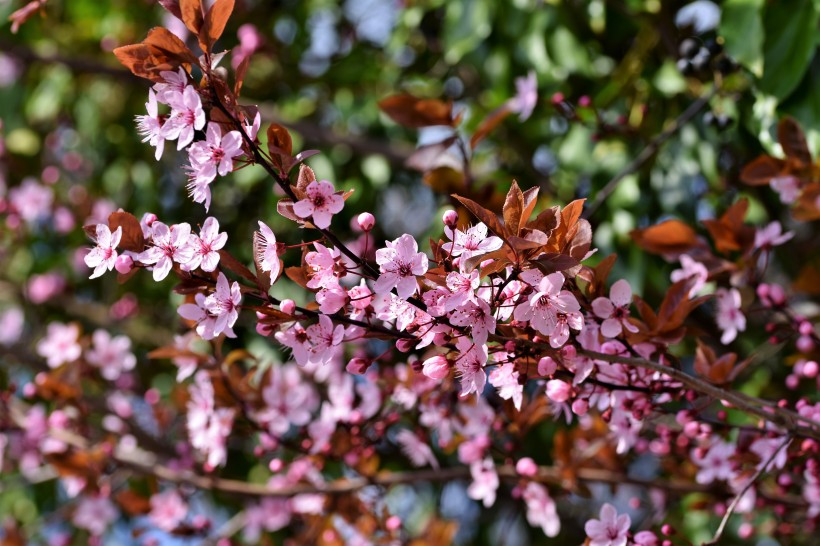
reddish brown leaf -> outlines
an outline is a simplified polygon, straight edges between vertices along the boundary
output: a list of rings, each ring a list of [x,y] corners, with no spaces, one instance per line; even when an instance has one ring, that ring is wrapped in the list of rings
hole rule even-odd
[[[219,249],[220,261],[220,265],[238,275],[256,284],[257,284],[256,276],[243,264],[234,258],[230,253],[223,249]]]
[[[307,283],[309,279],[308,275],[304,268],[297,266],[285,268],[285,273],[288,278],[302,287],[307,289]]]
[[[813,183],[804,187],[802,192],[798,200],[793,209],[792,213],[795,219],[803,221],[812,221],[820,219],[820,183]]]
[[[559,226],[560,222],[560,207],[555,206],[544,210],[533,220],[526,224],[527,228],[537,229],[545,233],[549,234]]]
[[[308,185],[312,182],[317,180],[314,171],[308,166],[303,163],[300,167],[295,190],[304,194]]]
[[[488,227],[490,231],[491,231],[501,238],[505,240],[508,234],[507,232],[498,220],[497,216],[489,210],[479,205],[470,199],[454,194],[451,196],[456,199],[476,217]]]
[[[185,63],[197,64],[198,60],[196,56],[185,44],[185,43],[167,29],[163,27],[154,27],[149,32],[143,43],[157,49],[170,58],[179,62],[180,64]]]
[[[121,226],[122,230],[122,235],[119,247],[134,252],[143,252],[145,243],[142,229],[138,220],[132,214],[125,212],[115,212],[110,214],[108,220],[109,228],[112,232]]]
[[[201,37],[210,48],[219,39],[223,32],[226,24],[234,8],[235,0],[216,0],[206,14],[203,23]]]
[[[127,489],[116,493],[114,497],[118,505],[130,516],[136,516],[146,514],[151,511],[151,505],[149,499],[131,490]]]
[[[139,77],[145,78],[154,81],[161,81],[161,77],[157,66],[161,66],[163,61],[157,58],[153,51],[158,51],[149,46],[141,43],[114,48],[113,52],[119,61],[134,74]],[[168,69],[174,69],[169,63]]]
[[[573,257],[564,254],[556,253],[547,253],[540,256],[538,259],[529,261],[533,264],[543,273],[546,275],[559,271],[564,271],[579,265],[579,261]]]
[[[784,117],[778,125],[778,140],[788,158],[796,162],[800,169],[812,163],[812,157],[804,133],[796,120],[790,117]]]
[[[769,184],[771,179],[781,174],[785,165],[785,161],[766,155],[761,155],[743,168],[740,175],[741,180],[745,183],[752,186],[765,185]]]
[[[697,373],[715,384],[721,385],[731,381],[733,377],[733,371],[737,358],[736,353],[729,353],[718,358],[712,349],[698,340],[698,345],[696,350],[694,366]]]
[[[240,96],[242,87],[246,73],[250,63],[251,55],[244,55],[240,63],[235,71],[235,79],[233,91],[235,96],[238,98]]]
[[[201,0],[180,0],[180,9],[182,17],[182,20],[189,31],[198,36],[203,24],[203,12],[201,2]]]
[[[524,200],[523,195],[516,181],[513,181],[510,189],[507,194],[502,210],[505,226],[508,232],[512,236],[517,236],[519,232],[519,226],[521,223],[524,206]]]
[[[479,142],[485,138],[510,114],[510,111],[507,102],[505,104],[493,111],[484,118],[477,128],[470,141],[471,149],[475,149]]]
[[[292,154],[292,139],[287,129],[283,126],[276,123],[271,123],[267,130],[268,145],[268,150],[272,158],[274,163],[282,173],[287,172],[284,166],[284,159],[289,159]]]
[[[462,172],[451,167],[447,166],[441,166],[433,169],[425,173],[422,180],[436,193],[445,194],[464,191],[465,187],[465,178]]]
[[[411,128],[416,128],[439,125],[454,126],[454,120],[452,114],[452,103],[447,103],[434,99],[421,99],[408,94],[396,95],[384,99],[378,103],[379,108],[398,124]]]
[[[649,252],[657,254],[677,254],[686,252],[698,245],[697,236],[693,229],[679,220],[668,220],[647,228],[633,230],[630,235],[637,245]]]
[[[526,226],[533,211],[536,205],[539,192],[539,187],[536,186],[523,192],[523,201],[524,205],[519,226],[519,231]]]
[[[177,18],[181,20],[182,16],[179,3],[179,0],[158,0],[159,4]]]
[[[703,223],[709,232],[718,251],[725,253],[742,250],[750,247],[754,241],[754,228],[743,223],[749,205],[748,200],[744,198],[734,204],[723,214],[719,220],[704,220]]]

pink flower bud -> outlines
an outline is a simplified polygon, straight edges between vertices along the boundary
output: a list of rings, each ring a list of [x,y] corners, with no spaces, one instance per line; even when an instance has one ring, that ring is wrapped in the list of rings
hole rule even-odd
[[[545,377],[553,375],[557,369],[557,365],[555,361],[549,356],[545,356],[539,360],[537,368],[538,375]]]
[[[800,323],[798,330],[800,334],[804,336],[810,336],[813,332],[813,327],[811,323],[807,321],[804,321]]]
[[[805,378],[813,378],[817,376],[819,371],[820,371],[820,367],[816,361],[807,361],[803,366],[802,372]]]
[[[372,363],[372,360],[365,358],[359,357],[355,357],[348,362],[346,366],[346,371],[354,375],[362,375],[365,373]]]
[[[365,212],[358,215],[357,220],[359,226],[362,230],[366,232],[372,230],[375,224],[375,219],[374,215],[368,212]]]
[[[592,100],[589,96],[585,95],[582,95],[578,100],[578,106],[584,108],[591,106],[592,102]]]
[[[396,348],[401,352],[406,353],[413,349],[415,345],[416,341],[411,339],[401,339],[396,342]]]
[[[812,338],[808,336],[800,336],[796,342],[796,346],[798,350],[804,353],[808,353],[812,351],[815,346],[814,342]]]
[[[799,385],[799,377],[793,374],[789,374],[785,380],[785,386],[791,390],[795,390]]]
[[[536,464],[533,459],[528,457],[523,458],[518,460],[516,464],[516,471],[519,475],[527,477],[531,477],[536,475],[538,468]]]
[[[401,519],[397,516],[393,515],[388,518],[385,523],[387,530],[392,531],[396,531],[401,527],[402,523]]]
[[[773,305],[777,306],[781,306],[785,303],[786,299],[786,295],[784,289],[780,285],[776,284],[770,284],[769,287],[769,297],[771,300]]]
[[[124,255],[119,255],[116,259],[115,264],[115,268],[119,273],[124,275],[130,272],[133,267],[133,260],[130,256]]]
[[[455,228],[457,224],[458,220],[458,215],[456,211],[452,210],[448,210],[443,214],[442,219],[444,225],[451,228]]]
[[[579,416],[583,416],[587,413],[589,408],[589,404],[587,400],[581,399],[576,399],[571,403],[571,408],[574,413]]]
[[[422,373],[429,378],[436,380],[441,380],[445,378],[449,375],[450,368],[449,363],[445,356],[441,355],[437,355],[424,361],[422,368]]]
[[[158,218],[155,214],[151,213],[145,213],[142,218],[142,222],[148,226],[151,226]]]
[[[280,306],[280,310],[284,313],[291,315],[294,313],[296,306],[294,301],[290,299],[286,299],[281,301]]]
[[[560,380],[551,380],[547,382],[546,389],[547,397],[554,402],[561,403],[565,402],[571,397],[571,388],[569,384]]]
[[[269,466],[270,471],[274,473],[279,473],[277,472],[281,471],[284,466],[284,464],[281,459],[275,458],[270,461],[268,466]]]
[[[552,95],[550,100],[553,105],[557,105],[561,103],[565,100],[563,93],[559,92],[557,92]]]

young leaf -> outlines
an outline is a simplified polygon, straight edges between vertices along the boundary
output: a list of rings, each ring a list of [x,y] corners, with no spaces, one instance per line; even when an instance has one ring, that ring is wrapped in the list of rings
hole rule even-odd
[[[785,117],[778,123],[778,140],[788,158],[798,163],[799,169],[812,164],[812,157],[808,147],[805,135],[796,120],[790,117]]]
[[[524,206],[524,200],[523,195],[516,181],[514,180],[506,197],[502,210],[505,226],[508,231],[511,235],[517,236],[519,232],[519,227],[521,223]]]
[[[740,174],[741,180],[745,183],[753,186],[769,184],[772,178],[780,175],[784,168],[785,162],[767,155],[761,155],[743,168]]]
[[[672,219],[668,220],[647,228],[633,230],[630,235],[637,245],[648,252],[658,254],[677,254],[684,253],[698,245],[697,235],[691,227],[681,221]]]
[[[744,198],[734,204],[717,220],[712,219],[703,221],[713,240],[718,251],[725,253],[742,250],[750,247],[754,241],[755,231],[753,227],[745,225],[743,221],[749,206],[748,200]]]
[[[497,216],[489,210],[479,205],[470,199],[454,194],[451,196],[456,199],[476,217],[488,227],[487,228],[505,241],[508,233],[498,220]]]
[[[223,32],[226,24],[234,8],[235,0],[216,0],[205,15],[204,21],[202,27],[202,38],[210,48],[219,39]]]
[[[171,59],[178,61],[181,64],[186,63],[197,64],[198,60],[196,56],[185,44],[185,43],[167,29],[163,27],[156,27],[151,29],[143,42],[143,44],[156,48]]]
[[[203,14],[201,0],[180,0],[179,4],[182,17],[182,20],[189,31],[198,37],[203,24]]]
[[[228,252],[223,249],[219,249],[220,261],[220,265],[232,272],[239,275],[255,284],[257,284],[256,276],[243,264],[237,260]]]
[[[143,252],[145,243],[142,229],[138,220],[132,214],[125,212],[115,212],[110,214],[108,221],[110,231],[115,231],[118,227],[122,227],[122,235],[119,247],[133,252]]]
[[[398,124],[411,128],[416,128],[439,125],[454,126],[454,120],[452,114],[452,104],[433,99],[420,99],[408,94],[391,96],[378,103],[379,108]]]

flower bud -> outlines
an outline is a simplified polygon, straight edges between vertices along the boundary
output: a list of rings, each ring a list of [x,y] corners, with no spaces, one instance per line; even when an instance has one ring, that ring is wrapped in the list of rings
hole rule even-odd
[[[445,378],[449,375],[450,368],[449,363],[445,356],[441,355],[437,355],[424,361],[422,368],[422,373],[429,378],[436,380],[441,380]]]
[[[375,224],[375,219],[374,215],[368,212],[365,212],[358,215],[357,219],[358,225],[362,230],[366,232],[372,230]]]
[[[572,402],[571,406],[572,412],[581,417],[587,414],[589,408],[589,404],[587,400],[581,399],[577,399]]]
[[[124,275],[130,272],[133,266],[133,260],[130,256],[124,255],[119,255],[116,259],[115,264],[115,268],[119,273]]]
[[[527,477],[531,477],[536,475],[538,469],[535,463],[532,458],[528,457],[523,458],[518,460],[516,464],[516,471],[519,475]]]
[[[815,346],[814,342],[812,338],[808,336],[800,336],[796,342],[796,348],[800,351],[804,353],[808,353],[812,351]]]
[[[820,371],[820,367],[816,361],[807,361],[803,366],[802,370],[802,374],[807,378],[813,378],[817,376],[819,371]]]
[[[394,531],[399,530],[402,524],[402,520],[398,516],[392,515],[385,522],[385,527],[390,531]]]
[[[348,362],[346,366],[346,371],[354,375],[363,375],[371,365],[373,361],[369,359],[360,357],[355,357]]]
[[[571,388],[569,384],[560,380],[551,380],[547,382],[546,389],[547,397],[554,402],[561,403],[565,402],[571,397]]]
[[[296,306],[294,301],[290,299],[286,299],[281,301],[280,306],[280,310],[284,313],[291,315],[294,313]]]
[[[448,210],[443,214],[442,219],[444,225],[451,228],[455,228],[457,224],[458,220],[458,215],[456,211],[452,210]]]
[[[555,361],[549,356],[545,356],[538,361],[537,371],[539,375],[544,377],[553,375],[557,369],[557,365]]]

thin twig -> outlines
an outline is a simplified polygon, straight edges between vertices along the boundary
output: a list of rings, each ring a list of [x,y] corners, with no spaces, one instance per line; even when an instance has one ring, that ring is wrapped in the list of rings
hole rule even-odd
[[[729,520],[736,509],[741,499],[751,487],[767,469],[779,452],[788,446],[792,440],[792,436],[788,435],[781,444],[767,459],[757,470],[748,482],[737,494],[728,508],[722,519],[720,524],[711,541],[703,544],[703,546],[713,546],[717,544],[721,537]]]
[[[617,174],[598,192],[590,205],[584,209],[583,217],[587,219],[594,215],[603,203],[615,190],[620,182],[627,176],[635,172],[658,151],[661,145],[671,137],[695,116],[699,111],[703,109],[718,92],[718,88],[716,84],[710,91],[696,100],[665,130],[653,138],[633,161]]]

